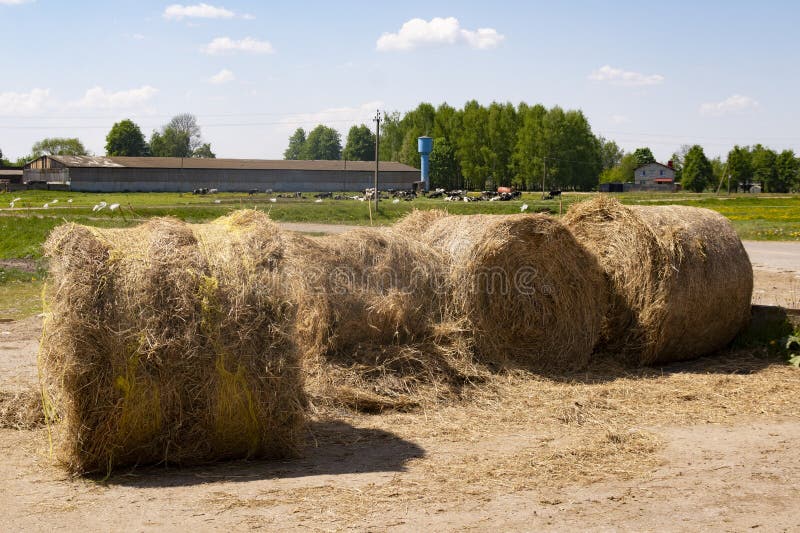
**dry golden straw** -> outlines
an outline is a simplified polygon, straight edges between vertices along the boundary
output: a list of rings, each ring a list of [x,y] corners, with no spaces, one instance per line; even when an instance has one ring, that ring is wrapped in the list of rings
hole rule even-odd
[[[317,401],[344,405],[370,412],[414,407],[428,400],[457,395],[464,384],[480,378],[481,370],[472,363],[469,347],[462,341],[457,326],[445,322],[442,315],[441,292],[445,277],[443,257],[438,252],[402,234],[372,229],[360,229],[323,238],[289,237],[287,244],[287,280],[293,290],[297,311],[294,338],[302,350],[306,364],[308,388]]]
[[[749,320],[753,281],[752,266],[741,242],[728,220],[718,213],[704,209],[681,206],[624,206],[615,200],[602,197],[572,206],[563,220],[582,245],[596,256],[604,270],[613,301],[604,328],[605,349],[636,363],[649,364],[690,359],[718,350],[728,344]]]
[[[448,288],[445,295],[446,317],[464,322],[464,331],[472,335],[480,356],[486,360],[504,366],[519,366],[538,369],[565,370],[580,368],[586,364],[598,339],[607,301],[605,286],[596,259],[581,247],[559,221],[545,215],[487,215],[447,216],[442,213],[414,212],[396,226],[396,231],[412,235],[445,255],[448,267]]]
[[[133,229],[103,230],[70,224],[55,229],[44,246],[52,269],[46,299],[49,305],[39,362],[44,378],[45,411],[64,420],[54,426],[60,458],[71,472],[109,472],[117,466],[160,462],[186,464],[241,457],[281,457],[295,455],[302,435],[304,396],[299,361],[288,334],[293,312],[279,274],[283,259],[283,242],[277,227],[262,213],[242,210],[209,224],[191,225],[172,219],[155,219]]]

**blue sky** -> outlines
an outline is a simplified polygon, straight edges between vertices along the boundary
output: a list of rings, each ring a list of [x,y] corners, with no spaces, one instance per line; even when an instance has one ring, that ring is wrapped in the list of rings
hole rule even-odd
[[[131,117],[148,135],[178,112],[194,112],[217,157],[280,158],[292,131],[299,126],[309,128],[321,122],[337,128],[344,136],[352,123],[369,123],[376,109],[406,111],[423,101],[461,106],[469,99],[536,103],[583,109],[596,132],[629,149],[649,145],[661,161],[685,143],[701,143],[709,155],[725,154],[733,144],[763,143],[777,149],[800,149],[800,105],[797,101],[800,4],[773,1],[641,2],[578,1],[570,2],[347,2],[253,2],[226,0],[199,2],[58,2],[54,0],[0,0],[2,67],[0,78],[0,148],[9,159],[27,154],[35,141],[47,136],[78,136],[93,153],[103,154],[105,135],[115,121]]]

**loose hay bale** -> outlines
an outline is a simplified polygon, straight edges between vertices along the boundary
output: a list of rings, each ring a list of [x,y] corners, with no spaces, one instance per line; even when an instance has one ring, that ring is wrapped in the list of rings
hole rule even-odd
[[[7,428],[21,430],[34,429],[43,426],[45,421],[40,392],[32,388],[12,392],[8,391],[0,391],[0,428]]]
[[[615,200],[602,197],[572,206],[563,220],[578,240],[596,256],[605,273],[612,297],[603,335],[606,349],[636,363],[649,364],[682,360],[700,356],[721,348],[731,341],[749,319],[753,282],[752,266],[739,238],[725,217],[711,210],[681,206],[625,206]]]
[[[523,366],[540,369],[566,370],[580,368],[586,364],[598,339],[607,299],[600,270],[595,259],[578,245],[573,237],[557,220],[545,215],[488,215],[446,216],[419,213],[401,222],[401,231],[416,233],[418,239],[443,252],[448,259],[449,277],[447,313],[451,318],[464,320],[465,330],[472,332],[478,350],[484,358],[505,366]]]
[[[190,225],[171,219],[155,219],[133,229],[103,230],[68,223],[55,229],[44,246],[52,269],[46,300],[49,305],[39,362],[46,381],[46,409],[64,420],[56,427],[61,459],[71,472],[109,471],[119,465],[163,462],[185,464],[240,457],[281,457],[295,454],[302,430],[304,399],[297,355],[287,335],[292,312],[279,277],[284,247],[278,228],[261,213],[243,210],[208,224]]]
[[[322,403],[329,402],[371,412],[387,409],[406,409],[434,399],[456,393],[468,381],[478,379],[481,372],[472,362],[469,349],[461,341],[457,330],[442,320],[441,291],[444,261],[438,252],[406,236],[374,229],[360,229],[322,238],[310,238],[297,235],[287,240],[287,274],[297,308],[294,338],[303,351],[308,375],[307,384],[313,395]]]

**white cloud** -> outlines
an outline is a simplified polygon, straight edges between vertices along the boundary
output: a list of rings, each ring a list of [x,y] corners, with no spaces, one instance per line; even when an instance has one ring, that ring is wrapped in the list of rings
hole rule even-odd
[[[42,89],[34,88],[30,92],[26,93],[6,92],[0,93],[0,114],[10,115],[31,114],[42,111],[47,107],[50,102],[50,89]]]
[[[221,71],[214,75],[209,79],[210,83],[215,84],[223,84],[236,80],[235,76],[232,71],[226,69],[222,69]]]
[[[328,125],[345,134],[352,125],[366,124],[372,128],[374,124],[372,120],[377,109],[382,109],[385,104],[381,101],[370,101],[354,107],[342,107],[325,109],[317,112],[298,114],[285,117],[280,121],[285,124],[284,132],[287,136],[297,128],[302,127],[309,131],[320,124]]]
[[[703,103],[700,108],[700,113],[704,115],[720,116],[732,113],[739,113],[757,109],[760,105],[758,101],[750,97],[737,94],[735,94],[719,102]]]
[[[594,81],[608,82],[616,85],[631,86],[644,86],[657,85],[663,83],[665,77],[659,74],[652,74],[648,75],[636,72],[614,68],[609,65],[605,65],[591,73],[588,78]]]
[[[203,3],[192,5],[173,4],[168,6],[165,10],[162,15],[165,19],[172,20],[181,20],[185,18],[223,19],[230,19],[236,16],[234,12],[222,7],[217,7]]]
[[[84,95],[83,98],[70,104],[73,107],[100,109],[127,109],[144,105],[159,91],[148,85],[138,88],[114,92],[108,91],[102,87],[98,86],[88,89]]]
[[[499,34],[494,28],[480,28],[476,30],[462,29],[458,20],[454,17],[441,18],[437,17],[427,21],[419,18],[415,18],[405,22],[397,33],[383,33],[377,41],[376,46],[377,51],[407,51],[422,47],[465,44],[474,49],[482,50],[495,48],[505,39],[505,35]]]
[[[223,54],[229,52],[245,52],[259,54],[271,54],[275,52],[273,46],[267,41],[262,41],[249,37],[239,40],[233,40],[228,37],[219,37],[214,39],[202,49],[206,54],[213,55]]]

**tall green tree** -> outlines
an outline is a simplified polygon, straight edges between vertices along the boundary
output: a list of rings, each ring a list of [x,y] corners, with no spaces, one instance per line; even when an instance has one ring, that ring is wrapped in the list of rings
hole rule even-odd
[[[729,151],[727,158],[726,174],[730,181],[731,190],[736,191],[740,185],[748,188],[752,180],[752,175],[751,154],[748,147],[741,147],[737,144],[733,149]],[[727,183],[722,186],[727,186]]]
[[[547,134],[544,122],[548,111],[543,105],[528,106],[521,103],[518,112],[520,123],[513,158],[513,165],[515,174],[514,185],[523,189],[531,190],[540,188],[544,170],[544,159],[548,152]]]
[[[137,157],[149,155],[149,148],[142,132],[138,125],[129,119],[125,119],[113,125],[106,138],[106,154],[109,156],[126,156]]]
[[[429,136],[433,135],[436,110],[430,103],[421,103],[413,110],[407,113],[402,119],[400,125],[403,131],[403,141],[398,160],[412,166],[419,167],[420,163],[420,159],[418,151],[418,138],[425,135]]]
[[[489,174],[497,185],[508,186],[512,184],[513,176],[513,170],[512,159],[518,128],[517,111],[511,103],[500,104],[492,101],[487,111],[487,126],[486,130],[488,151],[484,151],[485,163],[489,170]]]
[[[778,178],[776,164],[777,155],[774,151],[757,143],[751,150],[751,163],[753,180],[761,183],[766,191],[773,192],[784,192],[776,190],[782,188],[778,182]]]
[[[289,139],[289,143],[287,148],[284,152],[284,159],[289,160],[298,160],[303,159],[303,155],[305,150],[306,138],[306,133],[304,129],[300,127],[295,130],[295,131]]]
[[[683,144],[677,151],[673,153],[670,159],[675,173],[675,182],[678,183],[681,181],[682,175],[682,171],[686,155],[691,148],[691,145]]]
[[[600,183],[625,183],[634,181],[634,175],[635,171],[638,166],[638,162],[633,154],[629,153],[624,155],[616,166],[602,171],[599,180]]]
[[[614,141],[606,139],[602,136],[598,138],[601,167],[604,171],[609,170],[619,165],[625,153]]]
[[[190,150],[193,151],[200,147],[203,143],[201,132],[196,116],[190,113],[180,113],[172,118],[166,127],[174,130],[179,133],[183,133],[188,137]]]
[[[193,152],[190,146],[190,141],[189,136],[186,132],[180,131],[170,127],[165,127],[161,132],[155,131],[152,133],[150,141],[150,149],[153,156],[158,157],[179,157],[186,158],[191,157]]]
[[[656,160],[650,148],[648,147],[642,147],[636,149],[633,154],[637,162],[638,166],[656,162]]]
[[[776,179],[773,192],[788,192],[800,190],[800,163],[793,150],[784,150],[776,157]]]
[[[341,159],[342,150],[340,134],[334,129],[323,125],[319,125],[308,134],[303,155],[303,159],[314,160],[337,160]]]
[[[401,122],[402,118],[399,112],[384,113],[381,125],[379,153],[380,151],[380,159],[384,161],[400,161],[400,156],[403,146],[403,142],[405,134]]]
[[[32,158],[37,158],[46,155],[68,155],[79,156],[88,155],[87,150],[78,138],[46,138],[32,145]]]
[[[433,150],[430,155],[430,174],[431,188],[436,188],[455,189],[461,187],[460,179],[460,174],[455,147],[444,137],[434,138]]]
[[[211,147],[209,143],[203,143],[197,148],[193,151],[191,157],[196,158],[210,158],[208,159],[216,158],[216,153],[212,152]]]
[[[713,176],[713,169],[711,164],[705,155],[701,146],[697,145],[693,145],[686,155],[683,168],[681,185],[686,190],[697,192],[702,192],[711,181]]]
[[[372,161],[375,157],[375,136],[366,125],[362,124],[359,126],[352,126],[349,130],[345,148],[343,152],[343,158],[347,160],[362,161]]]
[[[458,138],[457,153],[464,181],[466,187],[472,189],[482,189],[491,171],[487,155],[490,150],[488,144],[488,110],[473,99],[465,104],[462,114],[462,131]]]

